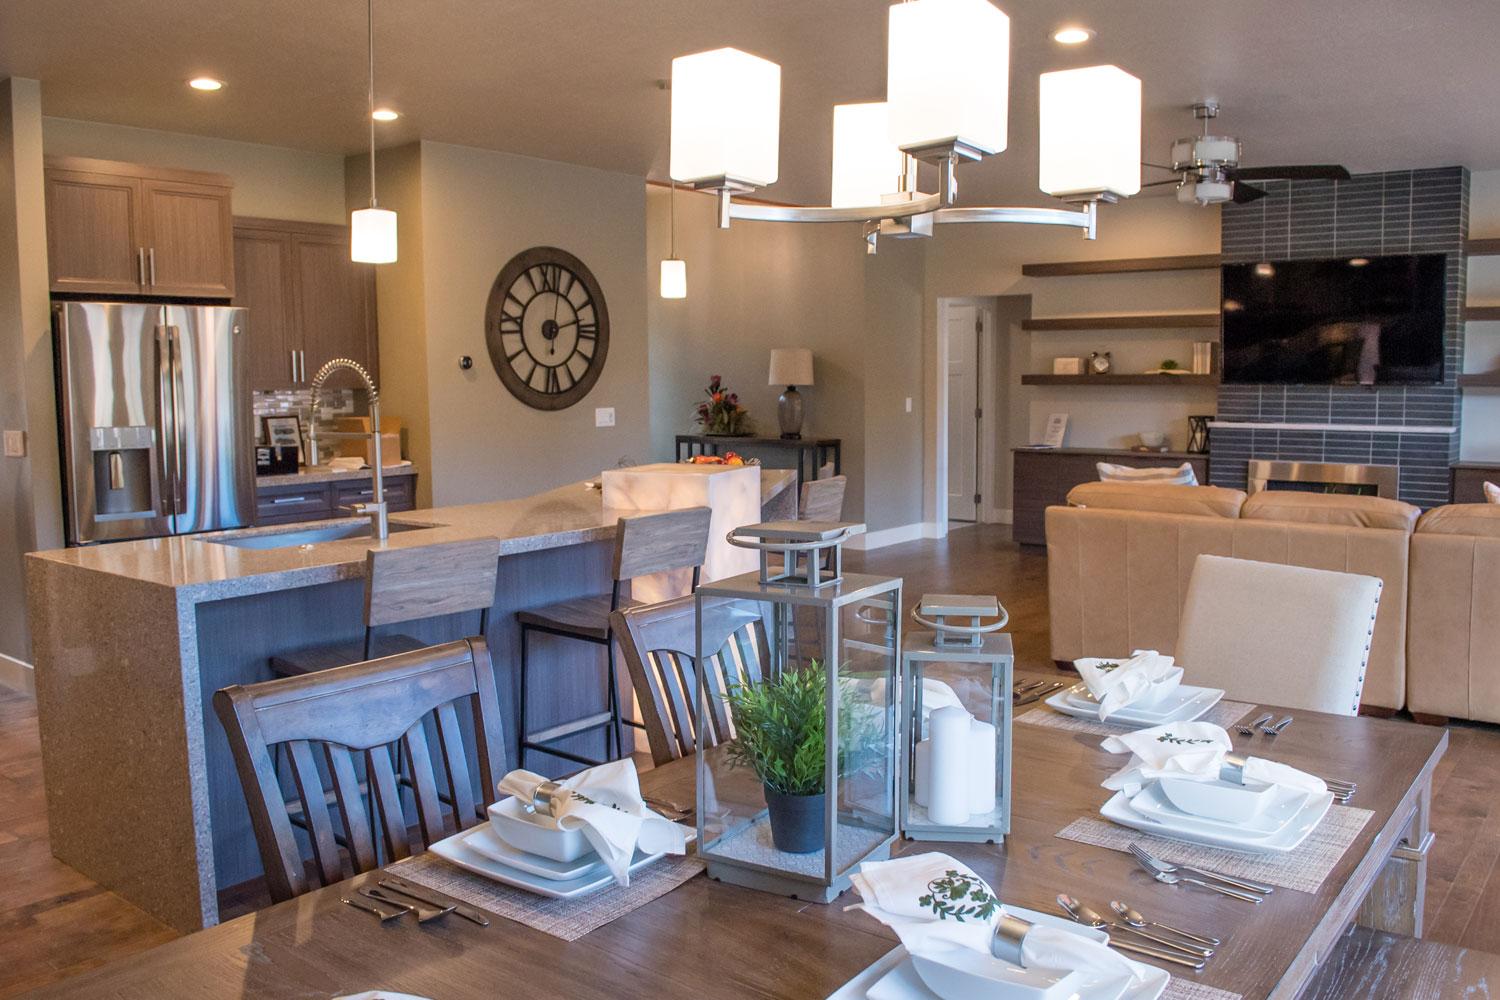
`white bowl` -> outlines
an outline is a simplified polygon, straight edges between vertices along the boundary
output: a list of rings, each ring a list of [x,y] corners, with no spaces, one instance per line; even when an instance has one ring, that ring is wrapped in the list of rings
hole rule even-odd
[[[551,819],[527,813],[517,799],[510,797],[492,804],[487,810],[491,826],[500,838],[516,849],[564,863],[575,861],[593,849],[581,829],[561,829],[547,824]]]
[[[1160,788],[1170,803],[1182,812],[1231,823],[1245,823],[1257,816],[1267,805],[1276,786],[1255,782],[1244,785],[1218,779],[1211,781],[1197,781],[1184,778],[1164,777],[1159,780]]]
[[[1166,437],[1165,433],[1160,431],[1143,431],[1138,433],[1138,438],[1143,446],[1151,448],[1159,448],[1165,443]]]
[[[1078,986],[1084,976],[1076,971],[1025,969],[963,946],[934,943],[922,955],[912,954],[914,967],[925,986],[944,1000],[969,1000],[980,996],[990,1000],[1064,1000],[1078,994]]]

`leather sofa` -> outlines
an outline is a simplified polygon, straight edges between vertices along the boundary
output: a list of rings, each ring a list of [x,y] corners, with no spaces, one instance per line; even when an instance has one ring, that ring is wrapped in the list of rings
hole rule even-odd
[[[1408,622],[1408,708],[1423,721],[1440,721],[1446,716],[1500,723],[1500,578],[1500,504],[1460,504],[1435,509],[1423,515],[1411,540],[1410,591]]]
[[[1196,557],[1202,553],[1380,577],[1384,584],[1361,704],[1387,710],[1401,709],[1407,701],[1407,598],[1411,538],[1420,510],[1410,505],[1382,498],[1268,491],[1247,498],[1244,492],[1213,487],[1157,486],[1097,482],[1078,485],[1068,495],[1069,506],[1047,508],[1046,517],[1052,656],[1066,662],[1085,656],[1123,656],[1140,647],[1173,652],[1186,589]],[[1496,575],[1500,581],[1500,540],[1494,542]]]

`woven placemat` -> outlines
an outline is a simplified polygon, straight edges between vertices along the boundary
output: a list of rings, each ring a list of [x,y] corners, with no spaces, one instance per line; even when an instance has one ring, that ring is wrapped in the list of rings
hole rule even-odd
[[[1243,1000],[1243,995],[1173,976],[1161,996],[1160,1000]]]
[[[387,869],[395,874],[491,912],[571,942],[678,887],[704,870],[704,863],[695,856],[670,856],[632,873],[629,886],[608,888],[583,897],[569,900],[544,897],[480,877],[455,866],[429,853],[393,864]]]
[[[1333,805],[1324,818],[1299,847],[1284,854],[1252,855],[1147,834],[1092,817],[1079,818],[1057,833],[1057,837],[1127,853],[1129,844],[1137,843],[1162,860],[1190,865],[1298,891],[1315,893],[1373,814],[1371,810]]]
[[[1108,736],[1140,728],[1132,725],[1124,725],[1079,718],[1063,714],[1045,706],[1040,706],[1016,718],[1015,722],[1042,726],[1066,731]],[[1196,721],[1210,722],[1227,729],[1237,723],[1251,712],[1256,705],[1225,700],[1221,700]]]

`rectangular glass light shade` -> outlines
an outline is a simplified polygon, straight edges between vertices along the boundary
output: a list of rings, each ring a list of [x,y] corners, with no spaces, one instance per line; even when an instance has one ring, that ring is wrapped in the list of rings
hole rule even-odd
[[[896,146],[908,150],[957,140],[989,155],[1005,150],[1007,143],[1010,18],[986,0],[916,0],[893,5],[889,10],[887,101],[890,107],[889,137]]]
[[[835,207],[879,206],[883,197],[902,190],[903,173],[909,170],[912,177],[904,190],[914,190],[915,160],[909,160],[889,138],[888,104],[881,102],[838,105],[834,106],[834,119],[831,205]]]
[[[1114,65],[1103,65],[1041,74],[1040,80],[1040,144],[1039,187],[1045,192],[1058,197],[1108,191],[1119,196],[1132,196],[1140,191],[1142,81]]]
[[[355,262],[377,264],[392,263],[397,260],[397,212],[387,209],[367,208],[353,211],[351,215],[351,259]]]
[[[660,297],[666,299],[681,299],[686,297],[687,291],[686,266],[684,260],[673,258],[661,260],[660,271]]]
[[[671,89],[671,141],[670,176],[678,182],[691,184],[726,178],[757,187],[769,186],[778,179],[780,87],[781,70],[777,64],[733,48],[722,48],[673,59]]]

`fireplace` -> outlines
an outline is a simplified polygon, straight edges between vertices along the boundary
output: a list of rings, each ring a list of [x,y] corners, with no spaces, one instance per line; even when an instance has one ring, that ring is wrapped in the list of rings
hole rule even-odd
[[[1248,492],[1252,494],[1266,489],[1358,495],[1370,495],[1396,499],[1399,491],[1398,466],[1349,463],[1323,463],[1292,461],[1250,460],[1247,469]]]

